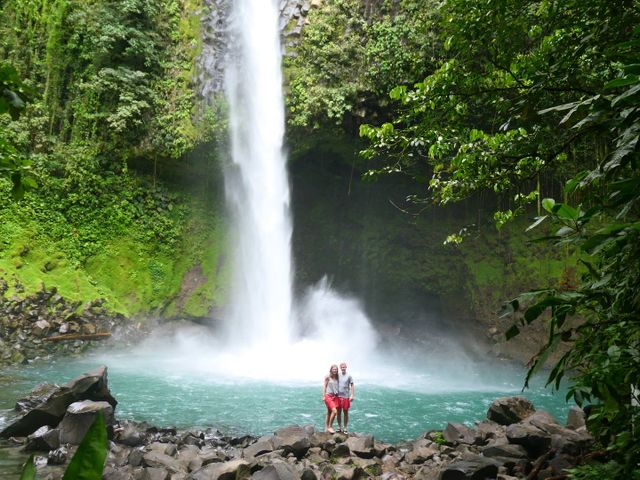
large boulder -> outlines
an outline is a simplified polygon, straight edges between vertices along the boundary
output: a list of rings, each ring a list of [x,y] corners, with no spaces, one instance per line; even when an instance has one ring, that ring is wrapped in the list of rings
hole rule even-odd
[[[300,480],[301,476],[295,468],[282,460],[281,462],[275,462],[254,473],[251,478],[254,480]]]
[[[520,396],[502,397],[495,400],[490,406],[487,413],[487,418],[501,425],[510,425],[519,422],[523,420],[535,412],[534,405],[526,397]]]
[[[447,466],[441,471],[440,480],[483,480],[496,478],[498,471],[498,467],[496,462],[480,457],[470,459],[455,461]]]
[[[99,412],[103,413],[105,423],[110,426],[113,422],[113,408],[107,401],[96,402],[88,400],[78,402],[74,402],[67,408],[67,412],[58,426],[60,444],[67,444],[79,445],[94,421]]]
[[[304,427],[296,425],[292,425],[280,429],[274,432],[273,444],[274,450],[280,449],[284,450],[285,455],[291,453],[292,453],[299,459],[304,456],[311,446],[311,438],[314,432],[313,427]]]
[[[44,425],[55,427],[66,414],[68,406],[75,402],[84,400],[103,401],[108,403],[115,409],[117,402],[108,389],[107,374],[107,366],[101,366],[95,370],[80,376],[61,386],[53,385],[39,386],[24,399],[18,401],[17,408],[24,409],[22,415],[13,421],[0,432],[0,438],[8,438],[14,436],[28,436]]]
[[[443,436],[446,441],[454,444],[458,443],[471,445],[482,443],[483,437],[481,433],[460,423],[448,423],[443,432]]]
[[[250,477],[249,463],[244,460],[232,460],[224,463],[211,463],[191,473],[187,478],[190,480],[235,480]]]
[[[350,452],[361,458],[365,458],[367,459],[371,458],[375,455],[374,446],[374,437],[371,435],[363,435],[361,436],[351,436],[344,442],[349,448]]]
[[[511,424],[507,429],[506,435],[511,444],[521,445],[527,452],[529,456],[533,458],[541,455],[547,451],[551,445],[551,435],[532,424],[525,423]]]

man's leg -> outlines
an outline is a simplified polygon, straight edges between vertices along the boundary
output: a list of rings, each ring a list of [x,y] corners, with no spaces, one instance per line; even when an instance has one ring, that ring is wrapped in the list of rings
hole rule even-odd
[[[342,412],[343,412],[342,408],[339,407],[337,411],[337,418],[338,430],[341,431],[342,431]]]
[[[344,427],[344,431],[347,432],[348,430],[348,422],[349,416],[348,409],[344,409],[343,411],[344,419],[344,424],[343,422]]]

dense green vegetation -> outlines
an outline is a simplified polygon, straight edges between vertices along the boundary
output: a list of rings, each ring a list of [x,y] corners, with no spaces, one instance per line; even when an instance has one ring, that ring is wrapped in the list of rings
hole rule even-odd
[[[182,184],[164,178],[193,178],[193,168],[209,171],[213,157],[187,156],[197,145],[210,140],[217,124],[200,120],[201,107],[196,108],[192,79],[201,40],[195,1],[107,0],[94,2],[17,0],[3,2],[0,51],[4,62],[0,79],[6,100],[0,107],[13,115],[0,115],[0,139],[2,167],[6,167],[14,192],[40,185],[15,204],[7,194],[8,182],[1,184],[0,209],[2,235],[0,272],[10,286],[7,295],[32,292],[44,286],[56,286],[62,295],[78,301],[104,296],[112,309],[130,313],[155,311],[167,314],[204,315],[212,303],[221,302],[226,273],[215,265],[223,249],[224,228],[215,192],[192,198]],[[207,269],[205,279],[186,291],[181,290],[183,277],[195,269]],[[186,234],[193,231],[203,232],[195,238]]]
[[[635,426],[639,419],[637,386],[640,379],[640,331],[637,314],[640,303],[637,290],[640,269],[638,141],[640,130],[640,71],[637,62],[640,45],[638,2],[574,1],[561,2],[504,0],[484,3],[462,0],[449,0],[439,9],[442,20],[437,26],[442,45],[436,67],[412,86],[398,85],[389,94],[399,104],[390,121],[376,127],[361,125],[361,134],[371,140],[371,147],[363,152],[366,158],[383,157],[388,163],[371,174],[404,172],[429,186],[422,195],[442,205],[457,201],[484,190],[492,190],[499,196],[502,206],[494,215],[499,226],[525,210],[526,204],[538,200],[539,217],[531,229],[550,217],[559,227],[549,239],[559,247],[576,250],[585,271],[575,285],[563,285],[525,294],[507,304],[506,313],[525,312],[506,334],[511,337],[549,310],[549,342],[532,361],[532,372],[545,363],[548,354],[563,342],[570,346],[552,371],[549,380],[557,385],[566,374],[575,380],[569,392],[579,404],[594,403],[589,416],[589,426],[611,456],[606,467],[586,467],[575,474],[581,478],[597,478],[606,471],[611,478],[637,478],[640,449]],[[460,242],[463,235],[455,234],[449,241]]]
[[[374,270],[389,294],[433,295],[445,301],[463,296],[477,317],[489,317],[492,307],[509,298],[501,321],[510,324],[506,337],[517,338],[544,318],[549,341],[532,359],[532,373],[561,345],[565,348],[549,378],[553,384],[571,376],[570,394],[582,406],[591,403],[589,425],[606,453],[605,463],[585,466],[572,473],[575,478],[637,478],[640,455],[638,392],[640,381],[640,296],[639,141],[640,131],[640,7],[636,0],[491,0],[483,3],[472,0],[332,0],[312,9],[294,54],[285,59],[288,119],[295,164],[321,165],[316,190],[295,193],[306,210],[296,212],[297,225],[318,218],[315,228],[296,230],[299,281],[314,281],[326,270],[327,258],[335,257],[335,271],[346,276]],[[192,80],[201,37],[198,0],[4,0],[0,7],[0,276],[8,285],[7,296],[53,286],[70,299],[106,298],[113,310],[201,316],[224,301],[227,274],[224,259],[224,223],[215,185],[196,181],[197,196],[185,184],[215,169],[213,155],[199,153],[223,128],[198,104]],[[355,140],[338,145],[337,138],[358,132],[366,142],[360,158],[354,158]],[[361,173],[366,180],[384,177],[376,187],[359,182]],[[327,191],[340,192],[324,203],[318,201]],[[526,243],[536,233],[549,243]],[[318,154],[318,145],[328,143],[332,148]],[[538,218],[525,235],[525,229],[535,214]],[[535,285],[541,289],[516,295]],[[316,175],[310,167],[304,181]]]

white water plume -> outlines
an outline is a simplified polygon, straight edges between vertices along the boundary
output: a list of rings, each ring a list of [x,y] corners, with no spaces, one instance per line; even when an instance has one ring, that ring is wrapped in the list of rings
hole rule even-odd
[[[336,293],[325,279],[311,288],[301,301],[294,302],[292,290],[291,225],[289,184],[283,147],[284,125],[279,17],[275,0],[238,0],[233,3],[231,44],[226,72],[226,87],[230,110],[232,164],[226,173],[225,186],[235,228],[233,243],[235,247],[233,289],[223,331],[214,335],[200,328],[188,328],[178,332],[168,341],[164,338],[152,339],[135,355],[127,357],[127,365],[145,370],[151,358],[156,369],[170,375],[212,379],[219,382],[252,380],[318,384],[331,365],[345,360],[359,381],[399,388],[415,388],[423,382],[433,389],[451,388],[450,376],[446,372],[453,368],[460,374],[462,370],[450,351],[447,356],[447,368],[431,368],[427,374],[424,367],[436,364],[437,357],[432,355],[428,363],[418,359],[412,367],[406,351],[401,346],[384,355],[378,349],[378,336],[357,300]],[[478,387],[473,375],[466,382],[459,376],[463,388]]]
[[[330,290],[326,282],[310,293],[304,302],[294,308],[292,282],[290,192],[283,146],[284,126],[284,107],[282,87],[279,14],[276,2],[272,0],[239,0],[234,3],[232,15],[232,44],[226,79],[229,102],[233,167],[226,174],[226,190],[236,228],[234,242],[235,248],[234,281],[230,307],[226,320],[226,335],[214,362],[224,364],[233,375],[265,379],[282,378],[308,379],[311,373],[316,379],[325,373],[331,364],[347,359],[353,364],[363,364],[374,350],[377,336],[356,301],[343,298]],[[300,323],[306,327],[305,336],[300,336]]]
[[[229,329],[228,341],[233,345],[271,345],[273,349],[288,344],[292,335],[291,316],[292,308],[291,223],[289,207],[290,197],[285,158],[282,147],[284,132],[284,109],[282,89],[280,33],[278,26],[279,16],[275,2],[267,0],[238,0],[233,3],[232,22],[232,45],[226,80],[229,103],[233,168],[226,176],[226,189],[236,227],[234,281],[228,325]]]

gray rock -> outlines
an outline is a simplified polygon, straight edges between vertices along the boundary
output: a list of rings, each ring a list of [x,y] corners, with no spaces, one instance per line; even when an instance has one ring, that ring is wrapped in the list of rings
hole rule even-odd
[[[283,449],[285,454],[292,453],[298,458],[302,458],[311,446],[311,442],[310,439],[314,432],[308,428],[303,427],[296,425],[292,425],[278,430],[274,434],[273,445],[274,449]]]
[[[567,420],[567,428],[575,430],[585,426],[585,414],[584,410],[576,406],[572,406],[568,413]]]
[[[183,464],[173,457],[157,451],[151,451],[143,455],[142,462],[146,467],[159,468],[165,469],[171,473],[176,473],[187,470]]]
[[[478,432],[460,423],[448,423],[447,426],[443,432],[443,436],[447,442],[454,443],[461,443],[470,445],[482,443],[482,435]]]
[[[510,425],[523,420],[536,411],[534,406],[526,397],[520,396],[502,397],[495,400],[488,409],[487,416],[488,419],[502,425]]]
[[[58,430],[53,429],[46,425],[41,427],[32,434],[28,436],[25,446],[25,451],[48,451],[60,447],[59,434]]]
[[[47,458],[48,465],[62,465],[66,463],[68,458],[69,453],[66,447],[62,447],[49,451]]]
[[[146,467],[143,469],[143,473],[140,480],[169,480],[170,476],[169,472],[163,468],[153,467]]]
[[[118,443],[132,447],[139,446],[145,443],[146,438],[146,434],[142,432],[135,426],[129,423],[125,423],[116,433],[115,438]]]
[[[551,444],[551,436],[546,432],[531,424],[520,423],[510,425],[507,428],[506,434],[509,442],[518,445],[522,445],[528,453],[530,457],[538,457],[548,450]]]
[[[332,458],[335,457],[349,457],[351,454],[349,447],[346,443],[341,443],[337,445],[336,445],[332,452],[331,453]]]
[[[213,463],[205,466],[193,472],[187,477],[191,480],[234,480],[242,478],[247,478],[250,474],[249,467],[249,463],[241,459],[239,460],[234,460],[222,463]]]
[[[252,458],[262,454],[270,452],[274,450],[274,447],[272,439],[267,439],[265,440],[259,440],[243,449],[243,456],[246,458]]]
[[[318,480],[318,478],[316,474],[312,468],[307,467],[302,470],[300,477],[301,480]]]
[[[374,444],[374,437],[371,435],[365,435],[361,436],[351,436],[344,442],[347,446],[351,453],[356,455],[361,458],[371,458],[375,455]]]
[[[284,462],[274,462],[274,463],[265,467],[257,472],[254,473],[251,478],[257,480],[300,480],[301,476],[294,467]]]
[[[113,422],[113,408],[108,402],[102,401],[97,402],[89,400],[78,401],[73,403],[67,408],[67,412],[59,425],[59,438],[61,444],[69,443],[77,446],[82,440],[97,416],[98,412],[102,412],[107,425]]]
[[[406,453],[404,457],[404,461],[410,464],[421,464],[430,459],[440,452],[428,439],[422,439],[415,442],[413,446],[413,449]]]
[[[440,480],[479,480],[492,479],[496,477],[498,473],[498,466],[492,461],[478,457],[478,459],[457,461],[451,463],[442,470],[440,476]]]
[[[59,387],[55,388],[38,386],[26,399],[22,399],[18,404],[25,408],[23,414],[3,429],[0,433],[0,438],[8,438],[14,436],[28,436],[42,426],[47,425],[54,427],[60,422],[65,415],[68,406],[75,402],[84,400],[107,401],[114,409],[118,402],[113,397],[108,389],[107,374],[107,369],[105,365],[91,372],[82,375]]]
[[[527,452],[523,446],[514,444],[506,444],[502,445],[497,445],[485,447],[482,451],[482,455],[490,458],[497,457],[520,458],[527,458]]]
[[[145,451],[141,448],[136,448],[132,450],[131,451],[128,456],[128,462],[131,466],[136,467],[142,465],[143,457],[145,453]]]

